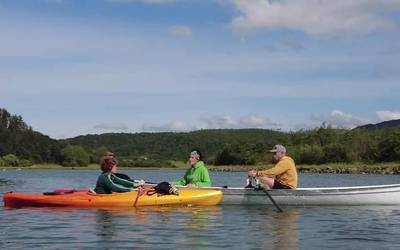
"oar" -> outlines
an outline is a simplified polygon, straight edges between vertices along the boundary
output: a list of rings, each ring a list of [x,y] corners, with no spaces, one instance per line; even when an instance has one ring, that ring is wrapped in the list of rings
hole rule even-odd
[[[268,197],[273,204],[276,208],[278,212],[283,212],[283,211],[280,207],[275,201],[271,195],[268,190],[263,187],[260,186],[258,182],[258,179],[257,182],[256,188],[258,187],[264,191],[264,192]]]
[[[275,201],[270,194],[269,191],[264,188],[261,189],[264,191],[264,192],[268,197],[274,205],[276,208],[278,212],[283,212],[283,211]]]
[[[124,179],[129,181],[133,181],[128,175],[121,173],[115,173],[113,174],[119,178]]]

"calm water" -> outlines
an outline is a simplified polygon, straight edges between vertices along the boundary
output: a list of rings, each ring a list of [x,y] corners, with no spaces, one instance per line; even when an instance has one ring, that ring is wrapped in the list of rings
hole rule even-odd
[[[133,208],[109,210],[101,209],[49,209],[40,208],[6,209],[0,205],[0,249],[121,249],[145,248],[160,249],[213,249],[218,248],[243,249],[400,249],[400,207],[318,207],[296,208],[283,207],[285,213],[277,213],[272,207],[254,206],[173,207]],[[84,188],[93,187],[98,175],[98,171],[46,171],[42,170],[22,171],[9,170],[0,172],[0,194],[7,191],[38,192],[48,191],[54,188]],[[400,183],[400,176],[356,175],[309,175],[300,175],[300,187],[366,185]],[[175,179],[182,175],[183,171],[153,171],[137,170],[124,172],[135,178],[156,182]],[[229,185],[239,187],[244,185],[244,173],[228,173],[212,172],[211,176],[215,186]]]

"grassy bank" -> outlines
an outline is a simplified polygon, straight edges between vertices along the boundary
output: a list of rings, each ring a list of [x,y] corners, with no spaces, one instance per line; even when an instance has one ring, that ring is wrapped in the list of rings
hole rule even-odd
[[[326,173],[349,174],[400,174],[400,163],[386,163],[374,164],[356,163],[352,164],[336,163],[331,164],[315,165],[297,165],[298,172],[303,173]],[[271,165],[241,166],[209,166],[210,171],[247,171],[253,169],[260,170],[267,169],[273,167],[272,163]]]
[[[395,175],[400,174],[400,163],[386,163],[374,164],[356,163],[354,164],[330,164],[316,165],[302,166],[298,166],[299,172],[308,173],[328,173],[349,174],[384,174]]]

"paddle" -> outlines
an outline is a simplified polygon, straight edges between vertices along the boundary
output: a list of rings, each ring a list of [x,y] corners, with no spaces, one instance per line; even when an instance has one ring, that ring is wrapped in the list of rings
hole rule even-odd
[[[268,197],[273,204],[276,208],[278,212],[283,212],[283,211],[280,207],[275,201],[267,189],[266,189],[260,185],[259,186],[258,180],[256,180],[257,184],[255,189],[258,190],[263,190],[263,191]],[[251,185],[251,180],[250,183],[249,185]]]
[[[128,175],[121,173],[115,173],[113,174],[119,178],[127,180],[133,182],[133,181]]]
[[[133,182],[138,182],[140,181],[136,180],[131,179],[128,175],[121,173],[115,173],[113,174],[119,178],[127,180]],[[145,185],[156,185],[159,183],[149,182],[145,182]]]

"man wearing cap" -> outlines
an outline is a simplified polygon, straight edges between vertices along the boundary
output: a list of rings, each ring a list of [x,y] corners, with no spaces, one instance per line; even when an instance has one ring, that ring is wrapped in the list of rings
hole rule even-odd
[[[297,172],[294,160],[290,157],[286,155],[286,148],[282,145],[275,145],[271,151],[269,152],[273,153],[273,157],[277,164],[272,168],[267,170],[261,171],[252,170],[248,172],[248,177],[255,177],[259,179],[264,185],[270,189],[297,189]]]

